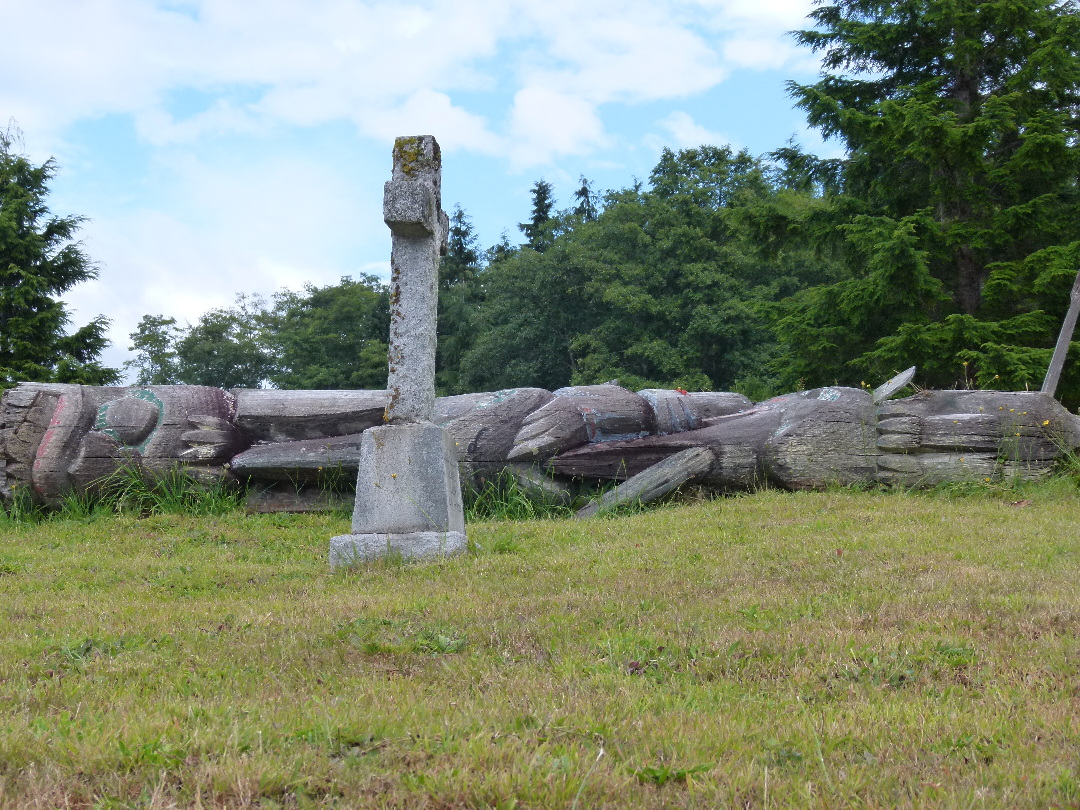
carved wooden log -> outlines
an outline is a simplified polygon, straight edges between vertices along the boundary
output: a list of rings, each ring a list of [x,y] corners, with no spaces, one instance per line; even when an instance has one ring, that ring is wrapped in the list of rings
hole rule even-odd
[[[782,412],[781,425],[766,442],[763,460],[768,481],[788,489],[818,488],[831,483],[849,484],[873,479],[877,471],[876,414],[871,395],[859,389],[839,387],[827,387],[778,397],[766,404]]]
[[[288,391],[268,389],[233,389],[231,393],[236,397],[235,424],[254,442],[282,442],[357,434],[370,427],[383,424],[383,416],[388,400],[386,390],[344,390]]]
[[[623,480],[640,473],[666,458],[693,447],[707,447],[713,450],[715,461],[705,480],[711,484],[724,489],[748,488],[764,482],[764,472],[760,460],[766,441],[779,428],[781,415],[779,410],[759,406],[745,412],[714,418],[708,426],[697,430],[661,436],[653,436],[632,440],[590,445],[563,452],[550,461],[550,468],[558,475]]]
[[[644,398],[618,385],[607,383],[601,385],[565,387],[555,391],[553,400],[527,416],[515,438],[513,447],[506,457],[511,460],[546,460],[558,452],[584,444],[617,441],[648,435],[655,432],[655,417],[651,407]]]
[[[70,490],[86,491],[125,464],[153,475],[181,465],[197,474],[212,474],[245,443],[231,423],[234,404],[230,395],[220,389],[198,386],[98,387],[56,384],[24,384],[4,395],[5,426],[11,419],[13,429],[4,442],[6,498],[14,485],[29,484],[36,499],[53,505]]]
[[[552,400],[554,395],[541,388],[520,388],[487,393],[438,398],[435,404],[435,421],[449,432],[454,439],[461,461],[504,461],[508,458],[516,436],[527,416]]]
[[[55,391],[43,390],[38,386],[22,385],[4,393],[0,408],[0,488],[0,497],[9,502],[12,498],[16,488],[30,490],[32,486],[32,469],[34,457],[52,418],[60,393]]]
[[[878,407],[877,446],[880,451],[878,481],[906,486],[934,485],[942,482],[1017,476],[1030,479],[1042,475],[1064,451],[1080,445],[1080,418],[1071,414],[1050,396],[1040,392],[958,391],[925,391],[910,397],[885,403]]]
[[[712,467],[714,459],[712,450],[706,447],[693,447],[682,451],[661,461],[613,488],[600,498],[578,511],[574,517],[586,518],[609,511],[620,504],[637,502],[646,503],[662,497],[691,480],[705,475]]]
[[[622,480],[639,473],[668,456],[694,446],[713,448],[715,461],[705,481],[722,489],[747,488],[769,481],[785,488],[796,489],[825,486],[829,483],[871,479],[876,470],[875,455],[874,409],[868,394],[857,389],[825,388],[775,398],[744,412],[710,419],[706,427],[693,431],[583,447],[562,453],[550,462],[556,473]]]

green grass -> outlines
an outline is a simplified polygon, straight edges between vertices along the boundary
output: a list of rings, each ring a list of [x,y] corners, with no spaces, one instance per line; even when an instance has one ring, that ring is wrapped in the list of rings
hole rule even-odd
[[[73,514],[0,526],[0,801],[2,807],[894,807],[1077,807],[1080,803],[1080,504],[1074,484],[1063,478],[1025,489],[927,495],[873,492],[761,493],[609,519],[475,522],[468,526],[473,552],[437,563],[388,561],[332,574],[326,563],[329,537],[348,530],[343,516]]]

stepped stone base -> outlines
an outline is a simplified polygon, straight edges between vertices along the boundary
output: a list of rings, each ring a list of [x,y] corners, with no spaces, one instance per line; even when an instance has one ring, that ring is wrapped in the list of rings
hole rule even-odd
[[[454,555],[467,550],[467,540],[464,532],[450,531],[446,532],[424,531],[407,533],[368,533],[337,536],[331,539],[329,561],[331,568],[368,562],[391,555],[397,554],[410,559],[420,559]]]

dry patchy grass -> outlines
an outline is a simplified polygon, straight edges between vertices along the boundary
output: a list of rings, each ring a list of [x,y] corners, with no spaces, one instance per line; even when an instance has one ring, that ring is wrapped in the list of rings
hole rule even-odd
[[[332,574],[326,566],[328,539],[348,529],[343,518],[285,516],[91,518],[0,529],[0,806],[23,807],[894,807],[1074,807],[1080,804],[1079,507],[1075,489],[1059,481],[1025,493],[955,498],[884,493],[762,493],[605,520],[478,523],[468,527],[475,550],[457,559],[422,564],[382,563]]]

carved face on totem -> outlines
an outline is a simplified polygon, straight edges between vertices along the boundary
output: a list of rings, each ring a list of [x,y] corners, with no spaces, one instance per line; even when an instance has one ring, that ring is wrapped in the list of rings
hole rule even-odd
[[[21,397],[5,398],[4,425],[10,432],[6,443],[7,485],[29,484],[38,499],[53,504],[70,491],[90,491],[123,466],[131,467],[145,474],[161,473],[180,466],[197,477],[225,475],[224,463],[246,444],[233,424],[235,405],[232,395],[219,389],[199,386],[153,386],[133,388],[98,388],[74,385],[42,384],[20,388]]]

